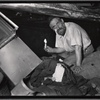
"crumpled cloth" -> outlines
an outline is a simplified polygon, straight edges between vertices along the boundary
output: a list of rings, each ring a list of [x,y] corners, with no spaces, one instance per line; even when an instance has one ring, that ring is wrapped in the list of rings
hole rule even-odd
[[[82,69],[79,74],[80,76],[81,74],[84,78],[89,79],[91,79],[95,77],[96,77],[100,78],[100,51],[97,51],[88,56],[83,60],[82,64],[81,68],[82,66]]]
[[[43,87],[42,90],[39,90],[41,86],[46,86],[48,88],[47,91],[46,90],[45,88],[44,92],[53,91],[54,93],[55,91],[54,95],[56,92],[56,95],[71,96],[76,96],[74,95],[79,96],[86,95],[88,90],[90,91],[94,91],[91,85],[89,86],[90,85],[86,85],[88,81],[88,80],[79,75],[75,75],[68,66],[67,66],[63,63],[61,63],[62,65],[65,69],[64,76],[63,74],[62,82],[59,82],[53,81],[50,79],[43,80],[46,78],[44,77],[52,77],[53,73],[55,72],[55,68],[56,68],[58,62],[56,60],[52,59],[48,59],[46,60],[36,67],[32,74],[31,75],[30,80],[29,80],[32,86],[35,87],[34,90],[34,91],[43,92]],[[96,92],[93,92],[93,96],[95,93]],[[49,92],[51,93],[53,92]]]

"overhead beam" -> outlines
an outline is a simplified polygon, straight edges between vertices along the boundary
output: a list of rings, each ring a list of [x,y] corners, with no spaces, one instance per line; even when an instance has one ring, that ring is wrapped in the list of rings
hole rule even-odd
[[[0,7],[0,8],[4,8],[11,9],[26,11],[33,13],[39,13],[47,15],[57,16],[67,18],[71,18],[86,19],[96,21],[100,21],[100,10],[99,8],[95,9],[91,9],[83,7],[78,6],[78,5],[66,3],[6,3],[2,4],[1,2]]]

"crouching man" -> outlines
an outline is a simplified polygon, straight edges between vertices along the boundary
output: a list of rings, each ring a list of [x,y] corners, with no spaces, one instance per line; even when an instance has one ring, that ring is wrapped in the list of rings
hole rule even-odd
[[[74,67],[77,74],[80,71],[83,58],[90,54],[94,51],[94,49],[91,43],[91,41],[85,30],[81,27],[75,23],[71,22],[64,22],[64,20],[63,19],[54,17],[55,18],[49,18],[49,25],[51,29],[55,31],[56,35],[56,37],[55,48],[49,47],[51,46],[46,46],[46,48],[44,48],[45,51],[49,53],[53,53],[54,55],[54,53],[64,58],[64,62],[68,65],[70,66],[72,65],[76,66]]]

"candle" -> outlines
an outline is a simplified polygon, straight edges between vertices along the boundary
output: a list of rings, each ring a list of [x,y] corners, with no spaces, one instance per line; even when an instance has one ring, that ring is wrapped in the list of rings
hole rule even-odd
[[[45,38],[44,40],[44,43],[45,47],[44,45],[45,49],[47,45],[47,40]]]

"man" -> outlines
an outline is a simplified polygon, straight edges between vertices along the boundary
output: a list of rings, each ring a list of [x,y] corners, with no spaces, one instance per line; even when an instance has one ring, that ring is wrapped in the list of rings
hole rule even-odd
[[[72,22],[64,22],[64,20],[59,18],[50,18],[52,19],[48,19],[50,20],[50,24],[49,25],[51,29],[55,31],[56,35],[56,39],[55,48],[53,48],[49,46],[48,45],[45,49],[44,47],[44,50],[49,53],[57,54],[65,59],[62,61],[64,62],[69,65],[69,66],[74,65],[77,71],[79,71],[81,67],[83,57],[87,56],[88,55],[94,51],[93,47],[91,43],[91,41],[85,30],[78,25]]]

